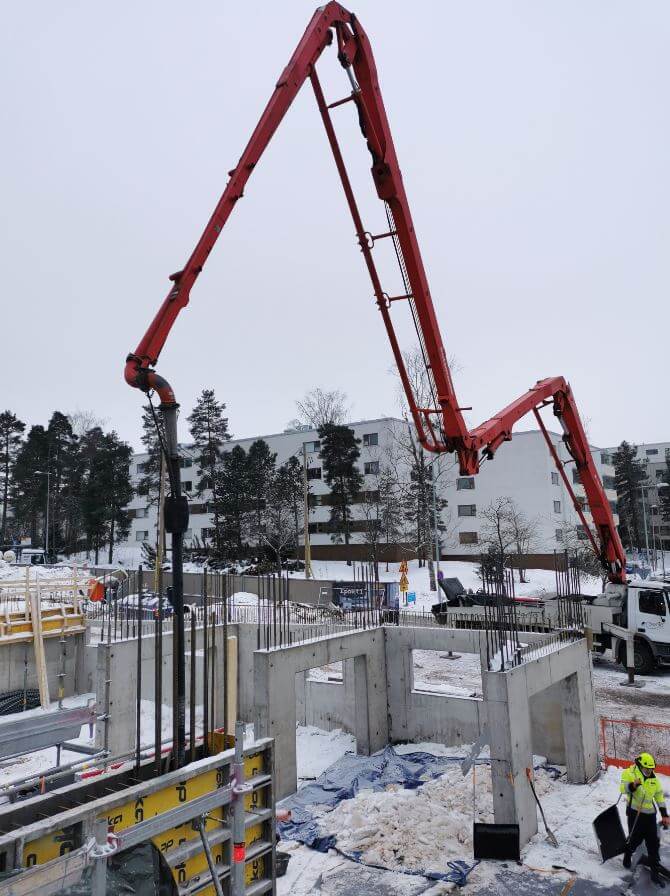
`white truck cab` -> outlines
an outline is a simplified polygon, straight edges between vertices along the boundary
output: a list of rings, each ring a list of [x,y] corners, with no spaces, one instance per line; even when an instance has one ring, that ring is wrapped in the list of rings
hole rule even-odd
[[[635,672],[649,674],[659,664],[670,664],[670,585],[663,582],[635,578],[626,585],[608,584],[603,595],[595,599],[590,608],[590,620],[594,638],[594,647],[601,652],[610,648],[614,659],[626,666],[626,639],[632,635],[634,639]]]

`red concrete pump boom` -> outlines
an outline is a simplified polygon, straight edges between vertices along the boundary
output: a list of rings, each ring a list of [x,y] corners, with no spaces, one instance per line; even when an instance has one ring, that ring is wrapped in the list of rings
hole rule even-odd
[[[625,582],[625,556],[569,384],[559,376],[538,381],[531,389],[491,419],[469,431],[455,393],[385,109],[369,40],[356,16],[334,1],[317,9],[273,93],[203,233],[183,269],[170,277],[174,284],[136,350],[126,358],[125,378],[131,386],[159,392],[163,412],[177,410],[173,392],[168,383],[153,370],[177,315],[188,302],[192,288],[256,165],[305,80],[310,80],[352,216],[358,241],[371,279],[376,300],[407,397],[419,441],[428,451],[457,453],[462,476],[477,474],[482,458],[492,458],[501,444],[511,439],[513,425],[528,412],[534,412],[585,529],[612,582]],[[373,234],[364,228],[334,130],[329,110],[349,102],[354,104],[372,161],[371,175],[379,198],[384,202],[388,226],[383,232]],[[420,406],[412,388],[390,313],[395,304],[407,303],[413,317],[425,363],[431,398],[428,407]],[[563,440],[583,485],[595,526],[597,541],[587,523],[554,446],[540,417],[539,409],[550,404],[563,427]],[[320,55],[333,41],[353,89],[348,96],[327,105],[315,68]],[[389,295],[383,290],[373,255],[377,241],[392,239],[405,290],[399,295]]]

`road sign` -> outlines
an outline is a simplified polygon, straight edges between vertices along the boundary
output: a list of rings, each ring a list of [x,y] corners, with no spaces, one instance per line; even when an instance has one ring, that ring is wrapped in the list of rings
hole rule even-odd
[[[409,590],[409,583],[407,575],[404,571],[400,578],[400,591],[404,593]]]

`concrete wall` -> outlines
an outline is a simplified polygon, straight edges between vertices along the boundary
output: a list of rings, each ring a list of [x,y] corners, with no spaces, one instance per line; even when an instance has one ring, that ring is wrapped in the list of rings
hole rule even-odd
[[[99,712],[106,712],[109,717],[108,722],[100,722],[96,727],[96,745],[102,749],[107,735],[107,747],[113,755],[135,749],[136,731],[137,658],[138,645],[137,639],[129,639],[109,644],[103,643],[96,646],[96,698]],[[224,699],[223,626],[216,626],[216,645],[212,658],[211,643],[211,628],[209,629],[210,653],[209,663],[214,663],[215,683],[213,728],[223,725],[225,714]],[[141,683],[141,698],[153,702],[155,697],[155,639],[147,636],[142,642]],[[172,633],[167,631],[162,637],[162,671],[161,704],[171,706],[173,698]],[[203,631],[199,628],[196,632],[196,705],[203,704]],[[191,674],[191,632],[186,630],[186,677],[187,729]],[[228,626],[229,643],[234,636],[234,626]],[[208,675],[211,686],[211,664]]]
[[[349,659],[353,660],[353,687],[355,711],[355,733],[358,753],[368,754],[382,748],[388,741],[388,723],[386,685],[386,657],[384,632],[382,628],[330,636],[287,647],[254,652],[255,737],[274,737],[276,746],[277,796],[281,798],[295,791],[297,784],[296,749],[295,729],[297,718],[296,675],[311,668]]]
[[[490,740],[492,785],[495,822],[519,824],[522,847],[537,831],[537,815],[535,801],[527,778],[528,770],[533,768],[533,738],[531,714],[531,698],[549,691],[550,701],[560,695],[560,708],[568,782],[585,784],[598,770],[598,757],[590,657],[586,639],[568,644],[551,646],[539,656],[505,672],[484,672],[482,677]]]
[[[44,642],[47,665],[47,676],[51,700],[57,699],[61,666],[61,651],[64,646],[65,652],[64,670],[65,674],[63,682],[65,696],[86,692],[92,689],[84,686],[85,680],[80,680],[80,676],[86,649],[84,632],[80,634],[67,636],[63,646],[58,638],[45,638]],[[23,644],[3,645],[0,649],[0,693],[24,689],[24,684],[30,689],[38,689],[33,642]]]

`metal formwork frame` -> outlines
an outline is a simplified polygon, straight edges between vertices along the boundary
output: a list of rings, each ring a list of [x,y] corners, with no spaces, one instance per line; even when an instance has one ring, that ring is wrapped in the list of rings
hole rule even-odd
[[[226,896],[243,896],[232,887],[234,856],[233,808],[244,801],[244,895],[251,896],[275,892],[274,746],[272,739],[262,739],[243,750],[245,788],[236,787],[235,750],[229,749],[158,777],[151,777],[155,763],[149,759],[139,771],[149,771],[148,780],[129,779],[129,768],[109,773],[33,798],[0,811],[0,867],[6,872],[14,869],[16,873],[0,883],[0,896],[49,896],[78,881],[87,868],[93,868],[93,880],[104,880],[107,857],[150,841],[160,850],[182,894],[208,896],[219,891]],[[209,861],[213,859],[220,888],[211,875]]]

